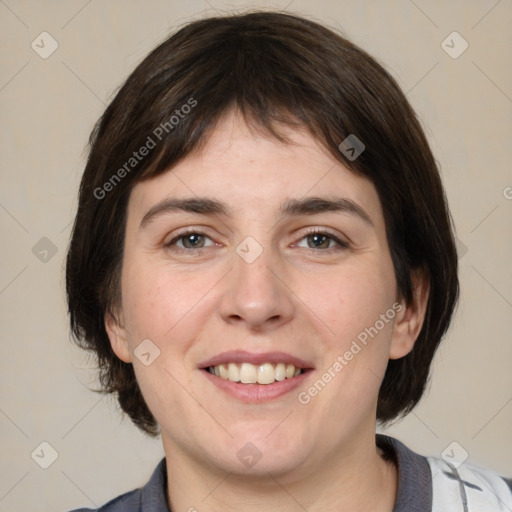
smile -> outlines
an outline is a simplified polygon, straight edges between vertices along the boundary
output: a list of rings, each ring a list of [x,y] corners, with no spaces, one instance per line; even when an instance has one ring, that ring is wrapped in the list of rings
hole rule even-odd
[[[198,364],[198,368],[203,376],[217,389],[243,403],[261,403],[270,401],[289,394],[304,384],[304,380],[313,376],[314,366],[312,362],[305,360],[284,352],[275,352],[255,353],[239,350],[233,350],[218,354]]]
[[[207,370],[213,375],[222,379],[237,383],[248,384],[260,384],[267,385],[297,377],[303,373],[303,369],[295,367],[293,364],[280,363],[274,364],[268,362],[259,365],[255,365],[247,362],[237,363],[231,362],[208,367]]]

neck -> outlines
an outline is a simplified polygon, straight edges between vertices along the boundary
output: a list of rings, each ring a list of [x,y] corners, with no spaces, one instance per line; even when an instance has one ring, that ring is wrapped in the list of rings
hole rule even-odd
[[[193,464],[189,458],[184,459],[175,446],[169,451],[166,446],[168,482],[168,498],[172,512],[181,511],[238,512],[269,511],[289,512],[304,510],[315,512],[330,510],[345,512],[356,510],[363,512],[392,512],[396,501],[397,483],[397,471],[393,463],[385,461],[373,438],[372,442],[352,444],[350,450],[338,450],[311,468],[299,468],[287,473],[279,474],[268,473],[244,475],[224,472],[197,460]]]

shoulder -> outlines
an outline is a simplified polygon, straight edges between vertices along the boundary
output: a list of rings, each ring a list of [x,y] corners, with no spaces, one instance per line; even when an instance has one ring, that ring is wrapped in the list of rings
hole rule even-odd
[[[95,509],[85,508],[76,509],[69,512],[164,512],[168,512],[166,497],[167,482],[166,461],[164,457],[155,469],[149,481],[144,486],[121,495],[113,499],[100,507]]]
[[[446,510],[451,505],[456,509],[462,505],[461,509],[470,512],[478,512],[492,510],[496,512],[512,510],[512,482],[502,477],[496,472],[465,463],[449,462],[438,458],[426,457],[432,473],[433,493],[433,511]]]
[[[377,445],[384,450],[388,457],[395,462],[398,472],[398,482],[397,497],[394,512],[446,512],[450,511],[465,512],[512,512],[512,480],[504,478],[495,472],[477,467],[466,462],[460,464],[454,460],[450,462],[439,458],[420,455],[413,451],[396,439],[379,434],[377,434]]]

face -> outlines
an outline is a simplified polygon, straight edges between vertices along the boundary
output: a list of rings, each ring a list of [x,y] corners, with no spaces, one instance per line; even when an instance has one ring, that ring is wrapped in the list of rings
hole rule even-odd
[[[129,200],[122,274],[122,305],[116,319],[108,317],[107,328],[114,351],[123,361],[132,362],[143,396],[160,425],[167,457],[235,473],[287,474],[304,471],[346,458],[374,446],[377,395],[389,358],[403,357],[411,348],[417,333],[412,312],[399,301],[380,202],[373,183],[352,173],[304,131],[286,131],[291,144],[284,144],[250,129],[233,111],[223,117],[203,150],[188,157],[169,171],[135,186]]]

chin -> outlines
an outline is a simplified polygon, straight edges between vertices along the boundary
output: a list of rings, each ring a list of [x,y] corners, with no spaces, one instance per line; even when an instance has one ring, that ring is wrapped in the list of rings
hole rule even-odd
[[[269,473],[273,476],[283,475],[292,472],[304,464],[307,460],[308,447],[303,436],[292,436],[289,431],[281,430],[274,423],[271,428],[255,430],[253,426],[244,430],[240,428],[238,433],[224,443],[221,450],[212,451],[211,440],[208,444],[208,449],[207,453],[212,462],[217,468],[230,473],[241,475],[261,476],[268,478]]]

